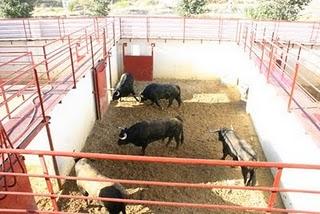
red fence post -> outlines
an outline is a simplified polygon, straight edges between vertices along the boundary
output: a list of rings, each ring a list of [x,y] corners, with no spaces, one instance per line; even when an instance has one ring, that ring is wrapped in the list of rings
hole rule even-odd
[[[273,56],[274,48],[273,44],[271,44],[270,57],[268,68],[267,77],[267,82],[269,82],[269,78],[272,70],[273,65],[272,67],[273,63]]]
[[[237,37],[238,37],[237,40],[237,45],[241,44],[240,43],[242,30],[242,23],[240,23],[240,26],[239,31]]]
[[[269,198],[268,203],[268,208],[273,208],[274,204],[276,200],[276,195],[278,192],[279,187],[282,173],[283,168],[282,170],[282,168],[278,168],[276,174],[274,178],[273,186],[274,190],[272,190],[272,191]]]
[[[112,23],[113,31],[113,45],[114,47],[116,42],[114,41],[116,41],[115,38],[115,26],[114,19]],[[121,36],[121,30],[120,32],[120,38]],[[121,21],[121,20],[120,19],[120,21]]]
[[[45,159],[43,155],[39,155],[40,162],[43,170],[43,174],[45,175],[49,175],[48,169],[46,164]],[[47,187],[48,190],[51,195],[55,194],[54,193],[53,186],[51,182],[50,178],[45,178],[46,183]],[[53,195],[51,198],[50,196],[53,208],[54,211],[59,211],[59,210],[56,199]]]
[[[264,58],[265,46],[265,42],[263,37],[262,44],[262,52],[260,61],[260,65],[259,68],[261,74],[262,71],[262,67]]]
[[[248,27],[246,27],[245,35],[244,48],[244,53],[246,50],[247,36],[248,32]]]
[[[88,40],[87,27],[86,29],[85,27],[85,35],[86,47],[86,51],[87,55],[89,51],[89,48],[88,45],[89,47]]]
[[[53,151],[54,151],[54,147],[53,145],[51,133],[49,125],[49,122],[45,114],[45,111],[40,86],[38,74],[33,62],[33,68],[35,79],[35,80],[37,91],[38,96],[42,114],[43,120],[42,122],[45,123],[47,135],[49,143],[50,150]],[[53,164],[56,176],[60,174],[58,168],[57,162],[55,157],[53,155],[52,160],[53,158]],[[62,187],[61,181],[58,178],[57,182],[60,190]]]
[[[45,46],[46,45],[41,46],[43,47],[43,50],[44,60],[46,70],[47,78],[50,82],[50,77],[48,64],[46,51]]]
[[[249,58],[251,59],[252,52],[253,40],[253,29],[251,30],[250,41],[250,45]]]
[[[147,42],[149,42],[149,17],[146,17],[146,34]]]
[[[69,47],[70,58],[71,62],[71,66],[73,81],[74,85],[73,88],[75,89],[76,88],[76,84],[75,71],[74,67],[73,56],[71,47]]]
[[[295,72],[293,78],[292,85],[289,97],[288,105],[288,109],[289,113],[291,111],[290,109],[293,96],[294,90],[296,84],[298,72],[299,70],[299,63],[297,60],[295,67]]]
[[[186,28],[185,30],[186,19],[184,15],[183,20],[183,43],[185,43],[185,32]]]
[[[4,88],[1,84],[1,92],[3,97],[3,101],[4,101],[7,114],[9,119],[11,119],[11,115],[9,106],[7,100]]]
[[[103,30],[103,60],[106,60],[107,56],[106,40],[106,35],[105,28]]]
[[[25,24],[25,20],[23,18],[22,22],[23,20],[23,25],[26,41],[28,38]]]
[[[60,20],[59,16],[57,20],[58,24],[58,28],[60,37],[61,40],[62,38],[61,29],[60,24]]]
[[[94,53],[92,41],[92,37],[90,35],[91,56],[92,68],[92,74],[93,88],[93,92],[95,99],[95,105],[96,115],[96,119],[101,119],[101,114],[99,92],[97,84],[97,77],[95,65],[94,58]]]

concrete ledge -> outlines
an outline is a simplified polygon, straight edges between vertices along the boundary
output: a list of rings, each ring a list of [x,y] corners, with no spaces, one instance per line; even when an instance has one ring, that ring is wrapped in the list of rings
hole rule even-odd
[[[256,68],[250,71],[251,75],[248,80],[249,90],[247,105],[247,110],[250,114],[266,157],[268,161],[277,162],[316,164],[320,164],[320,142],[311,137],[308,132],[295,115],[287,111],[287,107],[288,97],[284,97],[282,92],[270,85],[266,83],[265,77],[258,73],[258,69]],[[282,174],[281,183],[281,187],[286,188],[314,190],[320,190],[320,170],[309,170],[284,169]],[[286,208],[301,210],[300,209],[320,212],[320,194],[291,193],[280,193]],[[276,172],[273,169],[273,174]]]

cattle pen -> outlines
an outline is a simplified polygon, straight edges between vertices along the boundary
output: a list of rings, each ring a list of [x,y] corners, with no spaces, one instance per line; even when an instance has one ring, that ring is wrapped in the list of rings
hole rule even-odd
[[[320,175],[320,114],[319,110],[320,88],[319,46],[320,42],[320,22],[307,22],[255,21],[243,19],[167,17],[130,16],[109,17],[0,20],[0,80],[1,88],[0,130],[1,138],[0,213],[105,213],[106,209],[94,203],[86,204],[86,199],[94,199],[102,201],[121,201],[127,203],[127,213],[243,213],[252,212],[319,213],[320,187],[318,182]],[[184,120],[185,142],[178,150],[165,146],[160,142],[151,143],[146,152],[146,156],[140,156],[138,148],[131,145],[117,146],[119,127],[129,126],[141,120],[173,117],[179,115]],[[111,92],[123,72],[130,72],[135,78],[135,88],[139,93],[147,83],[154,82],[178,84],[181,88],[183,104],[180,108],[174,103],[172,107],[163,109],[138,103],[132,97],[124,98],[121,102],[111,101]],[[210,130],[231,126],[252,145],[258,156],[258,162],[219,160],[222,154],[222,145]],[[103,198],[81,195],[74,182],[80,179],[90,181],[106,181],[119,182],[127,188],[143,188],[135,197],[125,199]],[[94,160],[92,165],[110,179],[74,177],[73,168],[75,157],[85,157]],[[251,166],[257,169],[257,186],[243,186],[239,166]]]

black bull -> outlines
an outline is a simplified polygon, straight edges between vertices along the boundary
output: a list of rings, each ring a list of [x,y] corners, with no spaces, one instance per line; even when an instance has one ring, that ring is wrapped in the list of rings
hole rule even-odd
[[[168,84],[150,83],[152,84],[147,85],[141,93],[140,95],[141,99],[141,103],[149,99],[152,103],[156,103],[157,106],[161,107],[159,101],[159,100],[164,99],[169,100],[169,103],[167,107],[171,106],[174,100],[178,101],[179,108],[182,102],[181,97],[181,90],[179,86],[178,85]]]
[[[175,118],[154,120],[150,121],[142,121],[137,123],[133,125],[129,128],[120,128],[122,129],[119,135],[118,145],[122,145],[130,143],[134,144],[136,146],[142,147],[142,155],[144,155],[146,147],[152,142],[159,140],[163,140],[169,138],[166,145],[167,147],[174,137],[176,144],[176,149],[178,149],[179,145],[183,143],[184,139],[183,132],[183,123],[180,117]]]
[[[224,161],[228,154],[229,155],[234,159],[232,160],[243,161],[257,161],[256,153],[255,152],[252,148],[246,141],[239,138],[234,131],[234,130],[226,128],[222,128],[215,131],[213,132],[218,132],[218,137],[219,141],[221,141],[223,145],[223,155],[221,159]],[[256,178],[255,169],[251,167],[242,166],[241,169],[244,181],[245,186],[254,186],[256,183]]]
[[[135,99],[139,102],[139,101],[135,95],[134,88],[134,79],[132,75],[128,73],[123,73],[119,81],[116,86],[114,93],[113,91],[112,99],[113,101],[116,100],[120,99],[122,97],[126,97],[132,94]]]

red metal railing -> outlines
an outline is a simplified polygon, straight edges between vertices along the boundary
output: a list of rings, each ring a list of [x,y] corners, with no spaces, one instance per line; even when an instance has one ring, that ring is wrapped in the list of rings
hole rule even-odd
[[[35,58],[31,52],[22,53],[21,51],[30,47],[26,46],[15,46],[4,45],[0,46],[0,51],[3,50],[6,52],[0,52],[0,65],[1,83],[0,87],[1,91],[1,99],[0,107],[1,111],[0,118],[13,143],[17,147],[23,140],[23,136],[25,136],[34,128],[41,118],[38,108],[42,103],[44,106],[44,110],[47,114],[61,99],[69,90],[76,87],[77,82],[84,73],[89,71],[95,64],[91,62],[97,61],[102,58],[106,59],[108,50],[112,47],[113,39],[105,36],[105,29],[99,29],[95,32],[90,28],[86,27],[72,33],[42,45],[32,45],[33,50],[36,54]],[[43,94],[43,103],[39,102],[37,94]],[[11,49],[16,50],[20,50],[20,52],[7,52]],[[39,91],[37,92],[36,84],[39,84]],[[34,80],[36,74],[39,81]]]
[[[278,38],[271,40],[265,38],[257,39],[255,29],[246,28],[242,35],[241,44],[243,46],[245,51],[248,50],[249,57],[254,59],[254,60],[259,67],[261,73],[265,75],[268,82],[273,84],[278,87],[282,88],[288,95],[288,111],[300,110],[319,131],[320,129],[320,119],[318,102],[320,102],[320,89],[318,88],[320,80],[320,66],[312,62],[320,60],[320,56],[311,49],[301,45],[302,44],[295,44],[290,41],[280,41]]]
[[[290,192],[314,194],[320,194],[320,190],[311,190],[288,188],[281,188],[279,185],[281,179],[282,171],[289,169],[320,170],[320,165],[284,163],[262,162],[235,161],[217,160],[181,158],[155,157],[122,155],[94,153],[62,152],[10,149],[0,149],[0,154],[6,154],[27,155],[38,156],[43,168],[43,174],[34,174],[9,172],[1,171],[0,175],[5,176],[18,176],[44,178],[46,181],[48,189],[48,194],[41,193],[21,192],[4,191],[1,191],[0,194],[11,195],[23,195],[32,197],[37,196],[46,197],[50,198],[53,203],[53,210],[58,213],[57,198],[80,199],[89,199],[105,201],[116,201],[135,204],[182,207],[209,209],[222,209],[255,211],[268,212],[282,212],[305,213],[318,213],[319,210],[309,211],[311,210],[296,210],[290,209],[274,208],[274,204],[276,199],[275,195],[280,192]],[[55,157],[78,157],[104,160],[123,161],[128,161],[168,164],[191,165],[222,166],[248,166],[256,168],[272,168],[277,170],[273,186],[268,187],[264,186],[249,187],[245,186],[231,186],[178,182],[155,181],[116,179],[89,178],[68,176],[49,175],[44,156]],[[252,191],[262,191],[270,193],[268,207],[246,207],[230,205],[206,204],[162,201],[144,200],[122,199],[91,197],[68,195],[59,195],[53,191],[51,179],[76,180],[82,180],[102,182],[116,182],[126,184],[144,186],[159,186],[170,187],[210,189],[234,189]],[[16,209],[0,209],[0,211],[16,212]]]
[[[271,39],[272,35],[280,37],[284,40],[290,40],[293,42],[299,42],[315,44],[320,42],[320,22],[296,22],[274,21],[255,21],[243,19],[219,18],[189,18],[181,17],[127,16],[117,16],[115,17],[96,17],[90,18],[86,17],[68,18],[26,19],[0,20],[0,39],[16,39],[61,38],[87,26],[91,27],[93,31],[104,27],[108,38],[113,37],[115,42],[120,38],[126,38],[131,39],[135,38],[144,39],[160,39],[199,40],[230,41],[237,41],[237,37],[242,28],[256,26],[256,37],[262,40],[264,28],[268,30],[264,36],[267,39]],[[302,30],[305,33],[301,34]]]

